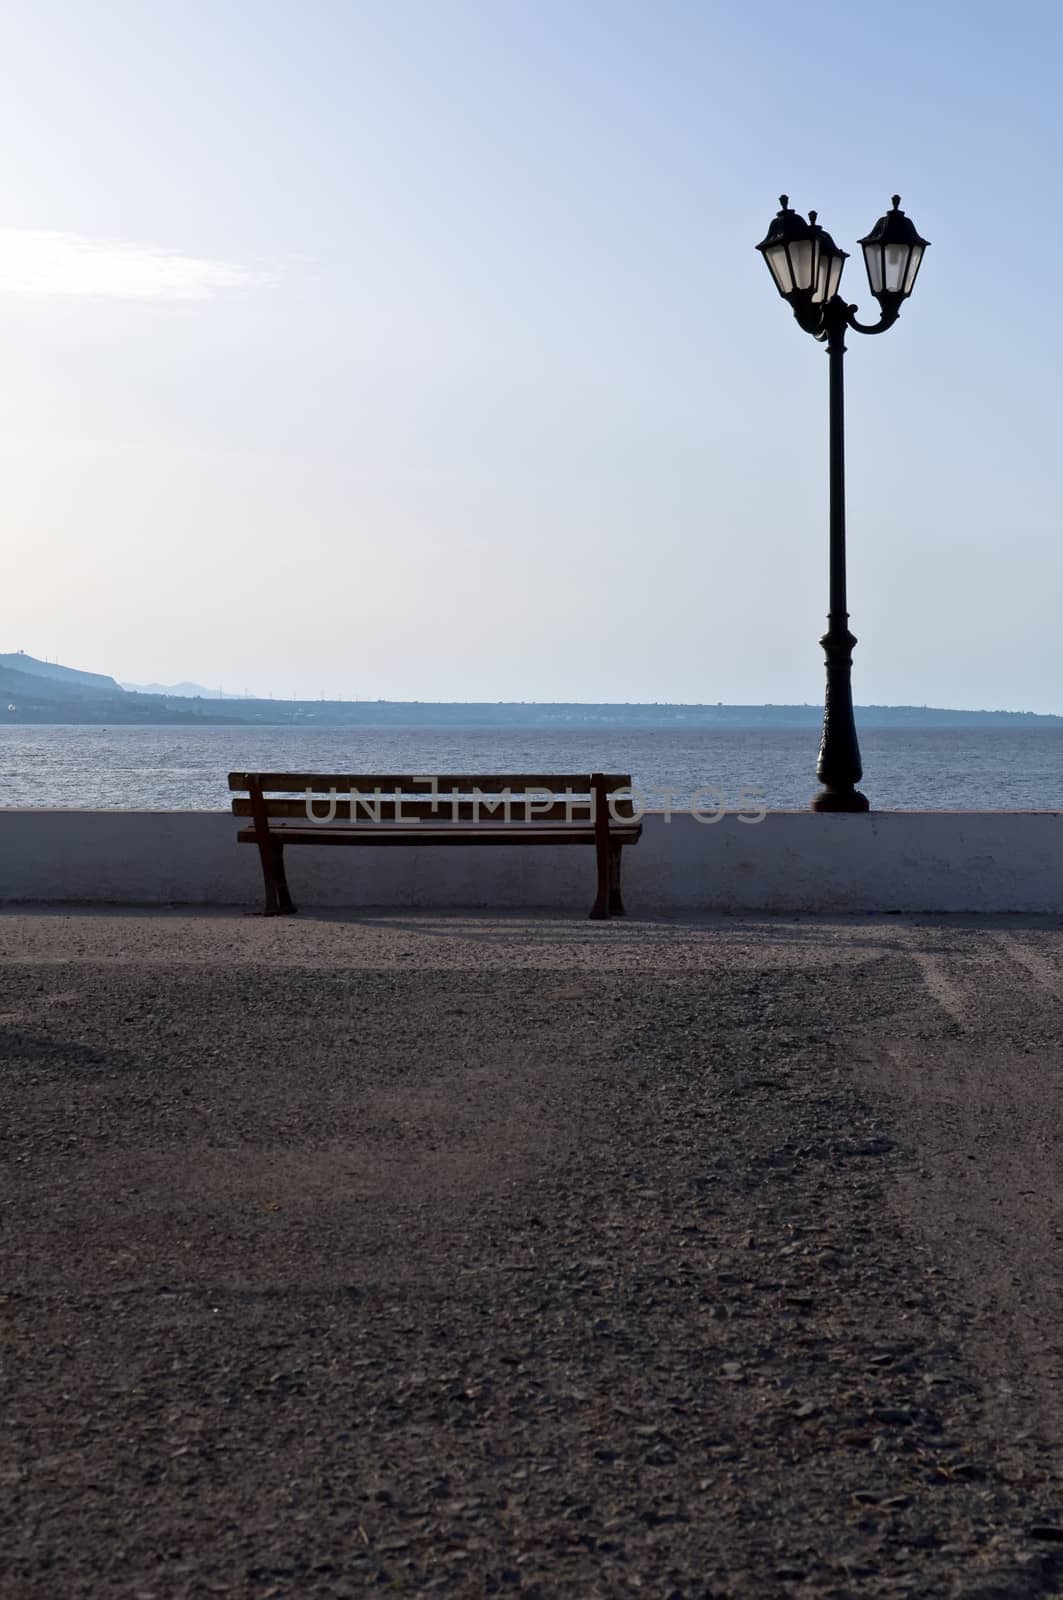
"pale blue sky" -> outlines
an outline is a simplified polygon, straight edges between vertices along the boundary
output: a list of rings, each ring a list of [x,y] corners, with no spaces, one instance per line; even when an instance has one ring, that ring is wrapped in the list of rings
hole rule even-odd
[[[31,0],[0,4],[0,467],[5,527],[0,642],[136,681],[188,678],[261,692],[431,698],[818,701],[826,595],[826,357],[792,320],[754,251],[784,189],[852,251],[842,290],[873,315],[857,241],[897,191],[932,248],[902,321],[882,339],[851,338],[848,364],[850,583],[858,700],[1063,710],[1063,501],[1059,420],[1063,11],[1055,4],[814,5],[560,0],[182,0]]]

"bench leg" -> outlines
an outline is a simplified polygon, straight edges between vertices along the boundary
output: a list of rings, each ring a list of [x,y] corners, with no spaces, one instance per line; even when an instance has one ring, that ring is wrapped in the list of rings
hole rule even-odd
[[[257,839],[263,878],[265,901],[262,914],[269,916],[278,914],[278,902],[273,849],[269,839],[260,835]]]
[[[589,914],[591,920],[606,920],[609,916],[611,869],[610,863],[611,849],[607,839],[596,841],[597,873],[597,892],[595,901]]]
[[[621,892],[621,876],[622,846],[614,845],[610,849],[609,878],[608,911],[610,916],[624,916],[625,912]]]
[[[265,901],[263,911],[264,916],[286,915],[294,913],[296,908],[292,902],[287,884],[283,858],[283,845],[269,838],[259,839],[259,850],[263,874]]]
[[[275,843],[273,847],[273,861],[274,869],[273,874],[276,887],[277,902],[276,914],[285,915],[295,914],[297,908],[292,901],[287,882],[283,854],[283,844]]]

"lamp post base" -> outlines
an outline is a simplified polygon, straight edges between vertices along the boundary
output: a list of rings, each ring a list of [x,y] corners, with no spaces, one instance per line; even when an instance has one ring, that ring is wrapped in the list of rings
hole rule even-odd
[[[811,799],[811,810],[818,812],[866,812],[870,809],[867,797],[856,788],[863,775],[854,717],[851,687],[852,649],[858,641],[847,627],[847,612],[831,612],[827,634],[820,640],[826,659],[826,688],[823,727],[816,775],[823,788]],[[841,587],[833,585],[832,594]]]
[[[810,803],[810,809],[815,812],[834,812],[867,813],[870,808],[868,798],[855,788],[848,789],[825,789],[814,796]]]

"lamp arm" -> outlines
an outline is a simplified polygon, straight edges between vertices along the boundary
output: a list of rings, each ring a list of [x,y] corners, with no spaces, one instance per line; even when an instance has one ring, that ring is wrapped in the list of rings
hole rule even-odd
[[[864,334],[872,335],[881,333],[890,327],[898,320],[900,312],[900,296],[896,304],[888,303],[884,304],[878,322],[873,324],[864,324],[857,320],[855,313],[858,308],[854,305],[846,306],[846,322],[849,327]]]
[[[814,304],[807,293],[799,297],[795,296],[791,302],[791,309],[799,325],[819,341],[826,342],[832,331],[842,332],[848,327],[865,334],[878,334],[890,327],[898,320],[903,296],[883,293],[881,314],[878,323],[862,324],[856,317],[857,306],[846,303],[838,294],[825,304]]]

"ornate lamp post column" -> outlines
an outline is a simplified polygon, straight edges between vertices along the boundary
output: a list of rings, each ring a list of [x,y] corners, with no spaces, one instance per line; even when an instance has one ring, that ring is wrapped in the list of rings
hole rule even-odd
[[[817,213],[810,210],[808,222],[790,208],[785,194],[766,236],[756,248],[762,253],[778,291],[791,307],[800,326],[826,345],[829,361],[829,624],[821,643],[826,659],[825,712],[816,774],[824,788],[810,802],[816,811],[867,811],[868,800],[856,787],[863,774],[852,706],[851,678],[852,650],[857,641],[849,629],[847,607],[844,442],[844,359],[846,330],[875,335],[892,326],[913,287],[927,244],[900,208],[900,196],[893,196],[891,209],[861,242],[871,291],[880,304],[879,322],[867,326],[856,320],[856,307],[845,303],[837,292],[847,255],[817,223]]]

